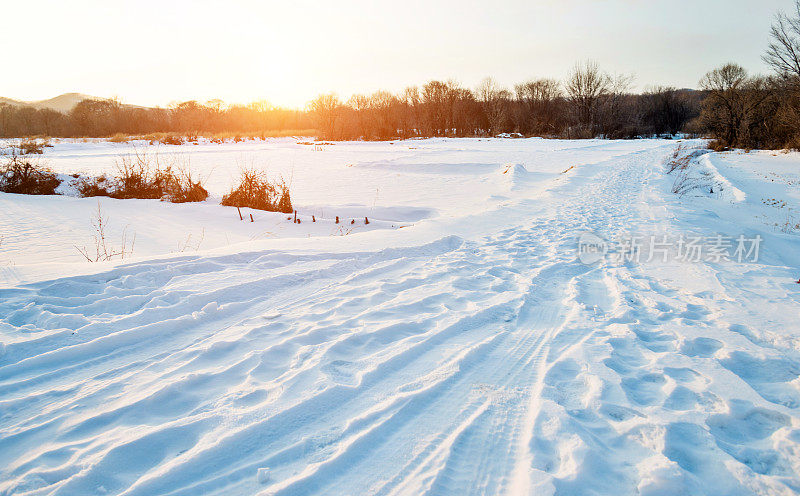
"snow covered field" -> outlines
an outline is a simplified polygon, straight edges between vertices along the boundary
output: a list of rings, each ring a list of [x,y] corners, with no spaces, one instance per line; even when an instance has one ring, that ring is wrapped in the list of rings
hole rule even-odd
[[[133,258],[109,263],[84,263],[74,246],[90,244],[97,198],[0,196],[0,494],[250,495],[255,494],[797,494],[800,490],[800,269],[799,205],[800,153],[700,153],[701,141],[568,141],[533,139],[442,139],[308,146],[291,138],[264,142],[166,147],[159,152],[183,154],[207,182],[213,198],[202,204],[173,205],[156,201],[99,199],[114,242],[124,229],[137,235]],[[255,222],[240,222],[235,210],[217,205],[243,165],[263,165],[291,180],[293,200],[304,222],[296,226],[283,215],[253,211]],[[64,142],[46,150],[44,158],[60,173],[108,171],[130,144]],[[590,264],[579,261],[579,238],[609,250]],[[690,155],[685,167],[668,174],[668,163]]]

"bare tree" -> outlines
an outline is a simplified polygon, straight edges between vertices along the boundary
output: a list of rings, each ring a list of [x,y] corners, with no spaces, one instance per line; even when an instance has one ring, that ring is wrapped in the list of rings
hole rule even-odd
[[[369,104],[373,117],[376,137],[380,139],[387,139],[396,135],[396,129],[393,123],[393,108],[396,101],[395,97],[390,93],[386,91],[378,91],[369,96]]]
[[[585,133],[592,137],[597,131],[599,109],[603,98],[610,92],[612,82],[611,78],[600,70],[595,62],[589,60],[583,64],[577,63],[565,84],[565,89],[575,121]]]
[[[800,0],[796,0],[794,15],[790,17],[784,11],[777,14],[770,33],[772,39],[763,58],[764,62],[771,66],[779,75],[785,78],[800,78]]]
[[[398,102],[401,107],[400,114],[401,124],[403,135],[406,137],[420,134],[422,125],[422,109],[420,93],[418,86],[408,86],[398,98]]]
[[[781,146],[785,145],[794,148],[800,147],[800,0],[796,0],[793,15],[790,16],[783,12],[778,13],[771,28],[771,41],[762,59],[772,67],[778,77],[773,83],[776,95],[780,100],[775,117],[776,125],[774,131],[775,139],[782,141]]]
[[[461,136],[473,136],[477,134],[480,126],[480,118],[482,114],[482,110],[478,101],[476,100],[474,92],[467,88],[462,88],[451,82],[450,93],[454,101],[452,124],[455,134]]]
[[[630,96],[629,91],[634,79],[633,75],[617,75],[608,77],[608,84],[607,91],[600,97],[600,114],[599,119],[600,130],[605,138],[630,138],[635,136],[639,130],[637,125],[638,117],[635,113],[635,104]]]
[[[323,138],[332,139],[336,138],[336,124],[340,114],[342,106],[338,97],[332,93],[321,95],[308,104],[308,110],[312,116],[318,128],[319,133]]]
[[[367,112],[371,106],[369,100],[365,95],[359,94],[353,94],[346,104],[355,112],[359,136],[361,138],[367,138],[368,131],[367,130]]]
[[[422,89],[421,102],[425,109],[427,134],[434,136],[441,136],[446,134],[449,127],[450,121],[449,95],[450,91],[449,85],[445,82],[433,80],[425,84]]]
[[[515,91],[518,98],[530,103],[535,103],[551,101],[561,96],[561,85],[557,80],[551,79],[537,79],[539,80],[529,81],[515,85]]]
[[[689,119],[691,112],[689,102],[684,93],[672,87],[662,87],[658,86],[645,91],[640,100],[641,111],[643,123],[648,132],[657,135],[669,134],[674,135],[680,131]]]
[[[735,146],[748,147],[759,146],[763,140],[764,130],[770,118],[769,112],[765,112],[766,104],[770,101],[773,94],[769,81],[762,77],[750,77],[745,69],[736,64],[729,63],[706,74],[700,81],[700,86],[709,93],[702,106],[701,121],[724,146]]]
[[[515,92],[518,105],[515,119],[519,130],[525,133],[546,134],[554,134],[557,130],[557,102],[562,96],[561,84],[556,80],[550,79],[540,79],[526,82],[515,85]]]
[[[480,103],[488,124],[488,130],[490,134],[497,134],[503,131],[503,127],[508,115],[508,103],[512,94],[507,89],[499,87],[495,81],[491,78],[485,78],[478,86],[476,90],[477,99]]]

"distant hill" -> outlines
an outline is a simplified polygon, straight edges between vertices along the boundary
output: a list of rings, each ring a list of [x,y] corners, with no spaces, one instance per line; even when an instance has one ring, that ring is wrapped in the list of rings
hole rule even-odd
[[[28,106],[40,109],[50,109],[65,113],[70,111],[81,101],[86,99],[101,100],[105,100],[103,98],[77,93],[66,93],[50,99],[35,101],[21,101],[8,98],[0,97],[0,104],[5,104],[17,106]]]
[[[2,97],[0,97],[0,104],[5,104],[18,106],[25,105],[25,102],[20,101]]]

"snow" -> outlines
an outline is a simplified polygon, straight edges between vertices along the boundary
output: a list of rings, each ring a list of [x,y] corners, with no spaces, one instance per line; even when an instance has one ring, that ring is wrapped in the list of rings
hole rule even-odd
[[[309,146],[291,138],[268,141],[164,147],[162,153],[181,153],[207,182],[213,198],[205,203],[176,205],[155,201],[0,195],[0,494],[523,494],[796,494],[800,489],[800,286],[798,229],[792,227],[799,195],[800,154],[759,152],[695,153],[704,142],[510,139],[439,139]],[[610,243],[633,235],[762,238],[758,260],[634,261],[607,256],[589,266],[577,261],[578,237],[587,232]],[[303,222],[295,225],[283,215],[253,211],[255,223],[218,204],[243,163],[263,164],[292,181],[292,196]],[[44,157],[59,174],[111,171],[115,156],[131,151],[131,144],[63,141],[46,150]],[[117,242],[123,229],[137,236],[132,258],[99,263],[83,262],[73,245],[91,243],[91,219],[99,204],[109,221],[109,240]],[[685,169],[666,173],[678,145],[678,157],[692,154]],[[678,174],[685,174],[694,186],[681,195],[672,192]],[[342,233],[332,219],[347,218]]]

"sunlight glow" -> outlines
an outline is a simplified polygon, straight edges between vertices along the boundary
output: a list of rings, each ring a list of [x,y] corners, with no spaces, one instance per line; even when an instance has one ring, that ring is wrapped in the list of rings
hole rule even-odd
[[[48,98],[70,90],[100,96],[117,96],[126,102],[148,105],[165,105],[175,100],[220,98],[233,103],[265,99],[280,105],[301,107],[318,93],[333,91],[343,96],[380,89],[394,91],[432,79],[455,79],[470,87],[489,74],[506,86],[531,77],[564,77],[575,61],[592,58],[614,73],[636,73],[638,87],[656,83],[695,88],[700,75],[721,61],[735,59],[752,71],[764,70],[760,58],[774,10],[790,8],[792,0],[675,2],[657,4],[627,0],[516,1],[501,3],[442,1],[372,2],[352,0],[333,3],[312,2],[244,1],[221,3],[206,0],[194,1],[117,3],[89,0],[68,3],[36,0],[7,2],[3,7],[4,18],[33,20],[7,24],[0,33],[0,44],[6,53],[35,53],[38,59],[1,83],[0,96],[31,100]],[[30,36],[31,25],[48,36]]]

